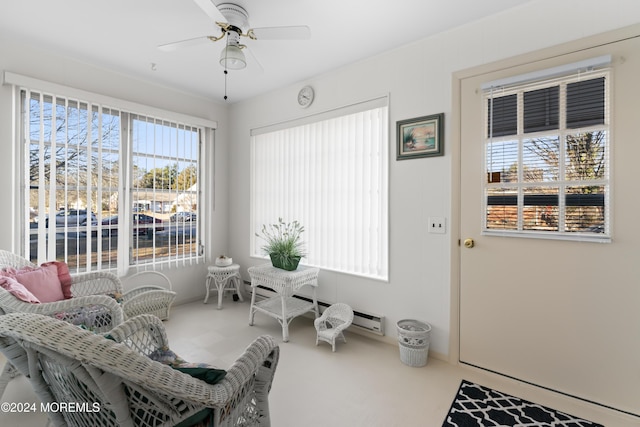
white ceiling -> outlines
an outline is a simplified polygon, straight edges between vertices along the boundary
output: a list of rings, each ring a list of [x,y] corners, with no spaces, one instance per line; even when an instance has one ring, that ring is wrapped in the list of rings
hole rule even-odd
[[[218,28],[192,0],[3,0],[0,16],[0,35],[45,48],[51,51],[108,69],[219,101],[223,100],[225,85],[223,70],[217,62],[224,42],[209,42],[169,52],[158,50],[158,45],[201,36],[221,34]],[[212,0],[216,3],[234,2],[248,10],[250,28],[298,25],[308,25],[312,31],[310,40],[282,41],[242,39],[263,67],[262,73],[255,65],[239,71],[229,71],[227,83],[228,102],[235,102],[288,85],[411,42],[520,5],[532,0],[321,0]]]

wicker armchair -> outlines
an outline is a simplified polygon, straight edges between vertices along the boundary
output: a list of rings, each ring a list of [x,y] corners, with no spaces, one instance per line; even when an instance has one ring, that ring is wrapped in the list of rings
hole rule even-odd
[[[124,319],[142,314],[154,314],[164,320],[168,319],[170,308],[176,297],[176,293],[172,290],[170,281],[164,274],[153,271],[146,271],[135,274],[126,280],[143,275],[142,282],[152,280],[154,284],[145,284],[124,292],[121,280],[114,273],[103,271],[72,275],[71,299],[48,303],[32,304],[19,300],[4,289],[0,288],[0,312],[28,312],[47,315],[53,315],[73,323],[81,321],[74,317],[86,315],[86,310],[73,310],[89,306],[102,306],[104,310],[111,312],[111,317],[103,315],[103,320],[111,318],[109,322],[92,326],[96,332],[106,332],[121,323]],[[10,267],[18,269],[24,267],[37,267],[25,258],[8,251],[0,250],[0,269]],[[120,304],[108,295],[121,295]]]
[[[335,346],[336,338],[340,338],[346,342],[343,331],[351,325],[353,320],[354,314],[352,309],[349,305],[342,303],[337,303],[328,307],[319,318],[315,319],[314,324],[317,331],[316,346],[321,341],[329,342],[332,346],[332,351],[335,352]]]
[[[59,301],[35,304],[20,300],[0,286],[0,314],[20,312],[51,316],[70,323],[87,327],[96,332],[107,332],[123,322],[125,318],[132,317],[142,313],[156,314],[163,319],[168,318],[170,307],[176,297],[176,293],[155,285],[140,286],[124,293],[122,283],[115,274],[108,272],[91,272],[71,276],[72,281],[71,290],[72,298]],[[0,250],[0,269],[11,267],[18,269],[25,267],[37,267],[27,259],[8,251]],[[0,396],[1,398],[10,380],[19,374],[10,363],[6,363],[0,374]],[[121,295],[120,304],[113,296]],[[148,276],[152,276],[152,272],[143,272]],[[168,280],[166,276],[156,273]]]
[[[73,275],[71,288],[72,298],[60,301],[34,304],[20,300],[0,286],[0,314],[18,312],[34,313],[51,316],[76,324],[83,324],[98,332],[107,332],[124,320],[124,313],[119,303],[112,297],[107,294],[122,294],[122,286],[117,276],[107,272],[93,272]],[[11,252],[0,250],[0,269],[11,267],[18,269],[24,267],[38,267],[28,260]],[[89,312],[86,307],[92,307]]]
[[[214,426],[270,426],[268,396],[279,358],[279,348],[268,335],[256,339],[228,370],[223,380],[213,386],[147,357],[151,353],[168,345],[162,322],[155,316],[143,315],[130,319],[110,332],[109,339],[53,318],[29,313],[14,313],[0,316],[0,350],[29,380],[44,405],[66,402],[86,403],[86,411],[52,411],[48,413],[53,424],[59,426],[173,426],[211,407]]]
[[[97,332],[107,332],[124,321],[124,315],[121,305],[112,297],[106,294],[113,294],[122,293],[122,286],[117,277],[110,273],[101,272],[72,275],[72,281],[71,292],[74,298],[59,301],[35,304],[23,301],[17,298],[4,288],[0,287],[0,314],[19,312],[51,316],[78,325],[83,325]],[[28,260],[9,251],[0,250],[0,269],[11,267],[18,269],[25,267],[37,267]],[[0,396],[1,398],[9,382],[20,373],[7,361],[0,374]]]

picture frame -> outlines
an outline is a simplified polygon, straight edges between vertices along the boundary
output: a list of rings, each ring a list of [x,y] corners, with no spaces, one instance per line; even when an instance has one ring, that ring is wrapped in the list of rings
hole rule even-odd
[[[425,157],[444,156],[444,140],[443,136],[444,118],[444,113],[440,113],[432,115],[397,121],[397,160],[401,160]]]

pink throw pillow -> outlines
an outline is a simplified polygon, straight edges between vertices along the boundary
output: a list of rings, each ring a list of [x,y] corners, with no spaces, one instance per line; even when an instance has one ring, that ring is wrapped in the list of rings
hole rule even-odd
[[[52,264],[47,266],[32,268],[27,267],[16,271],[15,276],[16,280],[31,292],[41,302],[50,302],[59,301],[65,299],[62,289],[61,283],[58,277],[58,267]]]
[[[68,266],[66,263],[58,261],[51,261],[51,262],[42,263],[41,267],[45,267],[51,265],[55,265],[57,268],[57,272],[58,278],[60,282],[63,295],[66,300],[72,298],[71,285],[72,287],[72,279],[69,270]]]
[[[0,274],[0,286],[9,292],[15,297],[25,302],[32,303],[40,303],[40,301],[28,290],[21,284],[15,280],[13,274],[2,271]]]

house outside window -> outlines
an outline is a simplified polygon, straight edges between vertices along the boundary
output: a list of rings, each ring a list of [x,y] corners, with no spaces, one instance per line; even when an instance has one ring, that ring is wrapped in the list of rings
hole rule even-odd
[[[175,121],[143,115],[94,103],[27,89],[20,89],[20,148],[21,168],[25,190],[22,197],[24,221],[24,249],[26,257],[36,264],[53,259],[66,262],[73,273],[116,268],[122,275],[129,266],[164,265],[198,261],[202,256],[201,207],[204,203],[203,196],[198,189],[202,169],[201,165],[204,128]]]
[[[486,173],[483,186],[485,195],[484,233],[514,236],[599,240],[610,240],[610,155],[611,137],[609,123],[609,74],[606,70],[551,79],[542,82],[528,83],[505,88],[491,88],[484,93],[483,100],[486,122],[484,136]]]

